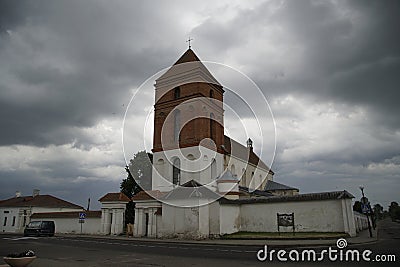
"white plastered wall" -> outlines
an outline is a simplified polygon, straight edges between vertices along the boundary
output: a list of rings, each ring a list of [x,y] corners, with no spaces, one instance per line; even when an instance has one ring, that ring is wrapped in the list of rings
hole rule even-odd
[[[172,190],[173,188],[172,182],[173,172],[173,162],[175,158],[180,158],[181,170],[180,184],[184,184],[192,179],[204,185],[209,184],[212,180],[212,170],[211,165],[214,158],[216,167],[214,177],[223,172],[224,162],[223,155],[210,149],[200,146],[195,147],[190,147],[158,152],[154,153],[153,158],[153,166],[154,166],[152,174],[152,190],[159,190],[163,192]]]
[[[278,232],[277,219],[277,213],[285,213],[289,214],[294,212],[295,228],[295,232],[344,232],[352,236],[356,236],[354,217],[351,207],[351,199],[345,199],[341,200],[326,200],[304,201],[283,202],[275,203],[262,203],[244,204],[240,205],[240,212],[241,216],[240,225],[240,231],[259,232]],[[281,232],[293,230],[289,227],[281,227]],[[223,210],[226,206],[229,212],[230,205],[220,205]]]

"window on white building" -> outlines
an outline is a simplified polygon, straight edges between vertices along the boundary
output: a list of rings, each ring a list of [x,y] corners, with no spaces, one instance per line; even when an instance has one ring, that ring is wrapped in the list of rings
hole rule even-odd
[[[181,176],[180,169],[180,160],[181,159],[177,158],[173,161],[173,184],[175,185],[179,185],[180,183],[180,174]]]
[[[177,142],[179,141],[180,129],[180,110],[175,110],[174,115],[174,141]]]

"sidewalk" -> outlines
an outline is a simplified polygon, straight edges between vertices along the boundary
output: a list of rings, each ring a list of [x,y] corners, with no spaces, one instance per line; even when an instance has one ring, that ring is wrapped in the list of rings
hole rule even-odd
[[[60,237],[84,237],[120,240],[128,240],[133,242],[138,241],[147,242],[170,243],[198,244],[209,245],[224,245],[239,246],[243,245],[252,246],[258,246],[269,245],[277,247],[288,247],[321,246],[336,245],[337,239],[300,239],[280,240],[266,239],[262,240],[258,239],[217,239],[195,240],[173,239],[164,239],[142,238],[137,238],[122,236],[108,236],[98,235],[56,234]],[[345,238],[349,244],[365,244],[375,242],[377,241],[377,229],[373,230],[373,238],[369,237],[369,233],[368,229],[361,232],[355,237],[349,237]]]

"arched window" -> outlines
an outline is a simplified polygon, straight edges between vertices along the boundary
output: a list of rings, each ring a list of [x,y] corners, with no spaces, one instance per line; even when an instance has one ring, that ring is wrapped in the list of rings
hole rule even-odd
[[[216,160],[214,159],[212,159],[211,168],[211,179],[215,179],[216,177],[216,172],[217,174],[216,167]]]
[[[212,90],[210,90],[210,98],[214,98],[214,91]]]
[[[215,141],[216,138],[215,137],[216,132],[215,129],[215,117],[213,113],[210,113],[210,138]]]
[[[163,159],[159,159],[157,162],[157,164],[156,168],[158,172],[159,175],[163,176],[165,175],[164,172],[164,161]]]
[[[174,90],[174,99],[176,99],[180,98],[180,87],[178,86],[179,87],[175,87]]]
[[[233,163],[231,166],[231,170],[232,176],[234,176],[235,178],[236,174],[235,166]]]
[[[180,110],[175,110],[174,115],[174,141],[177,142],[179,141],[180,129]]]
[[[242,185],[245,186],[246,186],[246,172],[244,168],[242,170],[242,179],[241,177]]]
[[[180,174],[181,176],[180,169],[180,160],[181,159],[177,158],[173,161],[173,184],[175,185],[179,185],[180,183]]]

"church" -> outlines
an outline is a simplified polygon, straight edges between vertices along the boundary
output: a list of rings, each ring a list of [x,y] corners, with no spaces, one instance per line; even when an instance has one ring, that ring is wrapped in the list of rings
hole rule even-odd
[[[190,47],[163,75],[156,79],[155,86],[152,186],[151,190],[143,191],[135,195],[132,199],[135,203],[134,237],[168,238],[174,237],[183,238],[204,238],[217,237],[242,231],[251,232],[276,232],[279,228],[279,214],[291,214],[293,218],[293,231],[302,232],[342,232],[352,236],[356,235],[356,226],[352,206],[352,195],[345,190],[340,191],[304,194],[299,194],[299,190],[273,181],[274,173],[253,151],[253,142],[249,136],[247,140],[235,140],[224,134],[224,88],[210,72]]]

